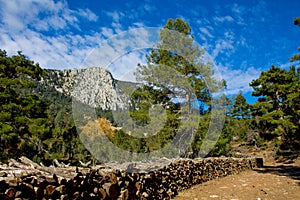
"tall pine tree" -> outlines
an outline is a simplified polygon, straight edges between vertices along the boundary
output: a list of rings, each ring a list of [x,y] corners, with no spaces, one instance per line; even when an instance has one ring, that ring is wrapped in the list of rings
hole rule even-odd
[[[43,101],[37,95],[29,93],[29,88],[33,88],[34,84],[33,80],[40,80],[46,73],[40,68],[38,64],[34,64],[34,62],[29,60],[18,51],[18,55],[8,57],[5,51],[0,50],[0,153],[0,160],[12,157],[17,157],[23,154],[29,157],[33,157],[38,151],[41,146],[41,138],[50,131],[49,126],[47,126],[47,102]]]
[[[217,91],[219,86],[224,86],[224,82],[218,82],[213,77],[212,65],[203,60],[204,50],[194,43],[194,38],[191,33],[191,28],[188,23],[179,18],[176,19],[169,19],[163,29],[161,29],[159,37],[160,41],[155,47],[151,49],[150,53],[147,57],[147,65],[139,65],[136,74],[137,80],[144,81],[151,86],[155,88],[159,88],[166,95],[170,97],[174,96],[178,98],[186,99],[186,102],[190,113],[192,109],[192,98],[208,104],[211,100],[211,92]]]
[[[250,107],[248,103],[247,103],[245,98],[240,91],[239,93],[235,98],[235,100],[233,104],[232,115],[233,117],[245,119],[250,117]]]
[[[299,68],[292,67],[288,70],[284,70],[277,67],[273,66],[268,71],[262,72],[259,78],[251,82],[250,85],[254,89],[253,96],[259,97],[258,102],[251,106],[253,118],[254,116],[263,136],[269,139],[278,138],[283,145],[280,147],[289,148],[294,148],[295,141],[299,136],[300,125],[299,122],[299,93],[300,89],[299,80],[300,82]]]

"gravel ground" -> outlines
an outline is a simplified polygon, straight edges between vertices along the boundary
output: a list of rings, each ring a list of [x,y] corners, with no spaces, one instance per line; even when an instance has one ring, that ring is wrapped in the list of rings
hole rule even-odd
[[[267,161],[262,168],[258,168],[252,171],[246,171],[239,174],[226,177],[210,181],[193,187],[180,193],[174,200],[184,200],[188,199],[195,200],[215,200],[213,199],[243,200],[300,200],[300,158],[298,157],[297,159],[283,163],[277,163],[274,161]]]

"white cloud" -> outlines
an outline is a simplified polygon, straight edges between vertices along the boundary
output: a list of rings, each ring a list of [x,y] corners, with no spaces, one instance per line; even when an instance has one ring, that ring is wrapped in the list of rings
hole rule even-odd
[[[106,38],[107,38],[111,37],[114,33],[114,30],[110,28],[104,27],[102,27],[101,30],[102,35]]]
[[[131,28],[141,28],[145,27],[144,23],[140,22],[135,22],[134,24],[133,22],[133,27]]]
[[[145,10],[149,12],[153,12],[158,9],[153,5],[147,4],[145,4],[144,7]]]
[[[291,66],[300,67],[300,65],[299,61],[295,61],[291,62],[283,63],[274,64],[275,66],[279,66],[280,68],[285,70],[289,70]]]
[[[226,80],[227,84],[227,88],[226,92],[228,95],[237,94],[240,90],[241,92],[246,93],[252,91],[252,88],[248,85],[253,81],[251,80],[257,79],[260,75],[262,69],[258,68],[250,67],[245,70],[237,69],[230,69],[229,67],[219,66],[218,68],[220,71],[224,80]]]
[[[201,27],[199,28],[201,32],[205,34],[207,36],[211,38],[215,38],[214,37],[209,30],[209,28],[207,27]]]
[[[90,21],[97,21],[97,16],[93,12],[88,9],[84,9],[74,10],[69,9],[68,5],[66,1],[59,1],[55,2],[54,0],[43,1],[33,0],[9,0],[11,1],[0,0],[1,4],[1,20],[5,27],[11,30],[19,31],[23,30],[27,28],[46,31],[50,29],[57,30],[65,28],[71,26],[78,27],[80,19],[84,18]]]
[[[78,15],[83,17],[89,20],[90,21],[96,21],[98,20],[98,16],[90,10],[88,9],[79,9]]]
[[[122,27],[121,23],[117,22],[112,22],[111,26],[113,27],[114,31],[118,34],[122,32],[123,31],[123,27]]]
[[[206,18],[200,18],[202,19],[197,19],[196,22],[196,24],[201,25],[206,25],[211,24],[210,20]]]
[[[204,60],[208,62],[212,63],[212,69],[214,72],[214,76],[213,74],[214,79],[219,81],[224,80],[226,81],[227,87],[225,91],[223,92],[227,95],[233,95],[238,94],[240,90],[244,93],[251,92],[252,88],[248,85],[253,80],[258,78],[259,77],[262,70],[261,68],[255,68],[251,66],[251,67],[248,66],[247,61],[242,62],[241,67],[237,69],[233,69],[228,63],[225,67],[223,64],[216,62],[216,61],[211,54],[205,53],[204,56]]]
[[[231,8],[232,12],[233,12],[237,14],[241,14],[244,10],[245,8],[235,3],[232,5],[231,4],[232,10]]]
[[[112,18],[115,22],[119,22],[120,20],[125,14],[121,12],[114,11],[112,12],[106,12],[106,15]]]
[[[229,41],[234,41],[235,37],[235,36],[234,32],[230,31],[226,31],[224,34],[225,39]]]
[[[82,65],[86,67],[91,66],[98,66],[105,67],[114,74],[115,73],[119,74],[122,67],[127,68],[123,70],[131,70],[134,66],[134,69],[139,61],[143,63],[140,54],[133,52],[140,52],[153,47],[153,45],[157,43],[159,31],[159,28],[137,28],[135,29],[131,29],[128,31],[122,32],[104,41],[100,44],[99,48],[95,48],[88,56]],[[120,64],[120,58],[124,66],[114,67],[117,60]]]
[[[83,60],[91,50],[99,44],[103,36],[99,33],[81,35],[75,34],[70,30],[75,29],[80,30],[80,25],[83,19],[94,22],[98,19],[97,15],[88,9],[83,9],[73,10],[69,8],[66,1],[58,1],[50,0],[46,1],[30,0],[12,0],[8,1],[4,0],[0,0],[1,5],[0,38],[0,44],[1,48],[7,51],[9,55],[14,54],[19,50],[36,62],[40,63],[41,67],[48,68],[54,68],[58,69],[74,67],[79,67]]]
[[[214,17],[214,20],[217,22],[222,22],[220,23],[225,22],[231,22],[235,20],[230,16],[228,15],[226,16],[220,17],[218,16]]]
[[[105,12],[106,15],[112,18],[111,26],[112,28],[112,32],[118,34],[122,32],[124,28],[123,27],[121,23],[121,21],[124,16],[128,17],[125,13],[116,11],[112,11],[114,12]],[[106,36],[108,37],[112,36],[111,34],[110,36]],[[107,31],[105,34],[107,35]]]
[[[224,39],[220,39],[216,41],[216,44],[214,49],[212,53],[212,57],[215,59],[220,53],[226,53],[224,54],[228,55],[235,51],[235,49],[233,45],[233,41],[228,40]]]
[[[146,55],[146,50],[141,50],[131,52],[127,54],[125,54],[115,60],[108,68],[111,72],[114,78],[125,81],[136,82],[136,77],[135,79],[134,73],[136,70],[136,68],[139,63],[143,65],[147,63],[145,55]]]
[[[235,36],[234,32],[230,31],[225,31],[222,38],[216,40],[215,45],[213,48],[212,53],[212,58],[214,59],[221,54],[222,54],[223,57],[225,55],[226,57],[230,56],[234,51],[235,53]]]
[[[243,36],[241,34],[237,42],[237,45],[240,45],[242,47],[250,48],[250,47],[247,42],[246,38]]]
[[[15,35],[13,39],[9,39],[9,35],[5,34],[1,36],[1,46],[11,54],[14,54],[16,50],[22,50],[24,54],[28,55],[32,59],[36,62],[39,62],[42,67],[51,68],[63,68],[78,67],[91,49],[97,45],[96,39],[101,37],[98,35],[89,36],[69,35],[53,37],[46,37],[34,31],[27,30],[21,35]]]

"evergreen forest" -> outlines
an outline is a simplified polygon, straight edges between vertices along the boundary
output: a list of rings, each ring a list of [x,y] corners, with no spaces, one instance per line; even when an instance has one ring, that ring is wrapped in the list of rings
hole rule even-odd
[[[171,99],[180,96],[185,105],[187,115],[198,117],[197,130],[193,130],[193,141],[180,156],[194,158],[199,155],[203,140],[206,136],[215,107],[220,105],[225,111],[224,124],[217,142],[206,156],[235,156],[234,147],[243,145],[250,149],[260,150],[272,150],[278,157],[300,153],[300,53],[290,58],[290,67],[284,69],[277,66],[269,66],[267,71],[262,71],[258,78],[249,83],[253,90],[252,96],[257,97],[257,102],[249,104],[241,92],[234,96],[217,96],[213,94],[226,89],[226,80],[215,80],[211,63],[198,59],[204,54],[204,50],[195,45],[191,28],[188,23],[181,19],[168,19],[159,36],[161,42],[151,49],[146,57],[148,61],[146,65],[139,64],[135,73],[139,80],[147,83],[131,95],[133,104],[130,108],[130,116],[137,125],[143,126],[151,123],[149,110],[153,104],[160,104],[166,111],[166,121],[162,129],[155,135],[151,137],[137,138],[129,135],[116,124],[111,110],[96,109],[98,117],[97,121],[88,121],[80,127],[76,127],[72,111],[72,97],[51,88],[42,86],[39,83],[48,79],[49,70],[43,68],[20,52],[12,56],[8,56],[5,50],[0,50],[0,161],[5,162],[11,158],[17,159],[21,156],[25,156],[38,163],[42,162],[46,165],[51,165],[54,159],[74,165],[96,159],[83,144],[78,132],[78,128],[88,136],[94,140],[106,137],[120,148],[133,152],[146,153],[158,150],[173,140],[179,128],[188,130],[192,125],[187,122],[182,125],[183,115],[180,105]],[[172,71],[181,74],[182,85],[189,84],[188,89],[179,88],[168,76]],[[168,82],[161,84],[156,80],[158,75]],[[88,135],[99,128],[104,134]],[[300,24],[300,19],[295,18],[294,23],[296,29]],[[169,46],[176,38],[178,42],[174,45]],[[161,66],[170,66],[170,72]],[[195,107],[194,101],[201,102]],[[224,102],[219,105],[220,101]]]

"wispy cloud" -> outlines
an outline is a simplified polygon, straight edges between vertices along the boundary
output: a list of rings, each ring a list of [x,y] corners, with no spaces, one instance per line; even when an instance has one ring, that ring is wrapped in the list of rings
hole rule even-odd
[[[240,14],[244,12],[245,8],[243,6],[239,5],[236,3],[235,3],[231,5],[230,6],[233,13]]]
[[[125,16],[126,15],[122,12],[115,11],[111,12],[106,12],[106,15],[112,18],[114,20],[112,21],[119,22],[121,18]]]
[[[111,23],[111,27],[113,28],[110,28],[112,33],[117,34],[121,33],[124,29],[122,25],[122,21],[125,16],[128,16],[124,13],[119,11],[109,11],[104,13],[106,14],[106,15],[112,19]]]
[[[208,26],[210,27],[200,27],[199,30],[204,34],[206,35],[204,36],[207,36],[211,38],[215,38],[214,37],[210,31],[211,29],[212,31],[212,27]]]
[[[223,23],[224,22],[233,22],[234,20],[231,16],[227,15],[228,16],[218,16],[214,17],[215,22]]]
[[[45,68],[61,68],[78,67],[91,49],[97,46],[102,39],[101,33],[85,34],[79,35],[72,32],[72,30],[80,30],[80,25],[83,20],[94,22],[98,20],[98,16],[88,9],[83,9],[73,10],[69,8],[66,1],[58,1],[50,0],[46,1],[30,0],[25,1],[19,0],[12,0],[10,1],[0,0],[1,5],[0,42],[1,47],[10,54],[14,54],[19,50],[23,51],[23,53],[35,61],[40,63],[41,66]]]
[[[97,21],[98,17],[94,13],[88,9],[84,9],[74,10],[69,9],[68,5],[66,1],[55,1],[51,0],[43,2],[35,0],[29,0],[25,1],[19,0],[13,0],[9,1],[1,0],[1,21],[4,26],[10,30],[19,31],[29,28],[35,30],[40,30],[47,31],[51,29],[56,30],[67,28],[71,26],[78,27],[81,19],[85,19],[91,21]]]
[[[98,20],[98,16],[90,10],[88,9],[79,9],[78,15],[83,17],[89,20],[90,21],[96,21]]]
[[[98,48],[94,48],[93,50],[87,57],[83,64],[83,67],[95,66],[99,66],[104,67],[110,71],[115,78],[128,81],[136,81],[133,77],[133,73],[136,68],[138,63],[144,64],[146,63],[145,56],[145,52],[150,48],[151,48],[158,42],[159,28],[133,28],[129,30],[119,33],[108,39],[102,42]]]
[[[144,10],[149,12],[153,12],[157,10],[157,8],[153,5],[149,4],[145,4],[144,6]]]
[[[108,70],[112,73],[113,77],[119,80],[134,82],[136,82],[137,81],[135,76],[134,73],[136,70],[138,64],[146,65],[147,61],[145,56],[148,50],[144,49],[140,49],[135,51],[125,54],[121,56],[108,66],[107,67]]]
[[[10,54],[15,54],[19,49],[31,59],[38,63],[44,68],[61,69],[97,66],[95,67],[108,67],[113,74],[119,78],[132,78],[132,72],[136,67],[138,63],[145,63],[145,58],[142,49],[152,47],[154,43],[151,40],[158,38],[158,29],[151,33],[141,28],[145,25],[141,22],[133,23],[129,28],[129,34],[125,33],[122,24],[123,17],[126,17],[125,13],[116,11],[108,12],[104,13],[112,20],[108,26],[93,30],[87,30],[84,26],[87,22],[92,23],[98,21],[98,16],[89,9],[71,9],[66,1],[62,0],[58,1],[54,0],[50,0],[43,2],[36,0],[29,0],[25,1],[19,0],[14,0],[8,1],[0,0],[1,6],[0,37],[0,46]],[[143,8],[149,12],[156,8],[149,5]],[[130,28],[136,30],[130,32]],[[131,73],[130,76],[125,74]],[[84,32],[80,29],[84,28]]]
[[[140,22],[136,22],[132,24],[134,25],[129,28],[141,28],[146,27],[144,23]]]
[[[215,59],[220,53],[223,54],[224,54],[228,57],[229,55],[235,51],[235,47],[233,46],[233,42],[232,40],[222,39],[218,39],[216,42],[215,47],[212,53],[212,57]]]
[[[252,89],[249,85],[249,83],[253,80],[258,78],[259,77],[262,70],[261,68],[248,67],[246,70],[238,69],[232,69],[228,67],[222,66],[217,67],[220,71],[224,80],[226,80],[227,84],[227,88],[226,92],[228,95],[237,94],[240,90],[241,92],[246,93],[252,91]]]

